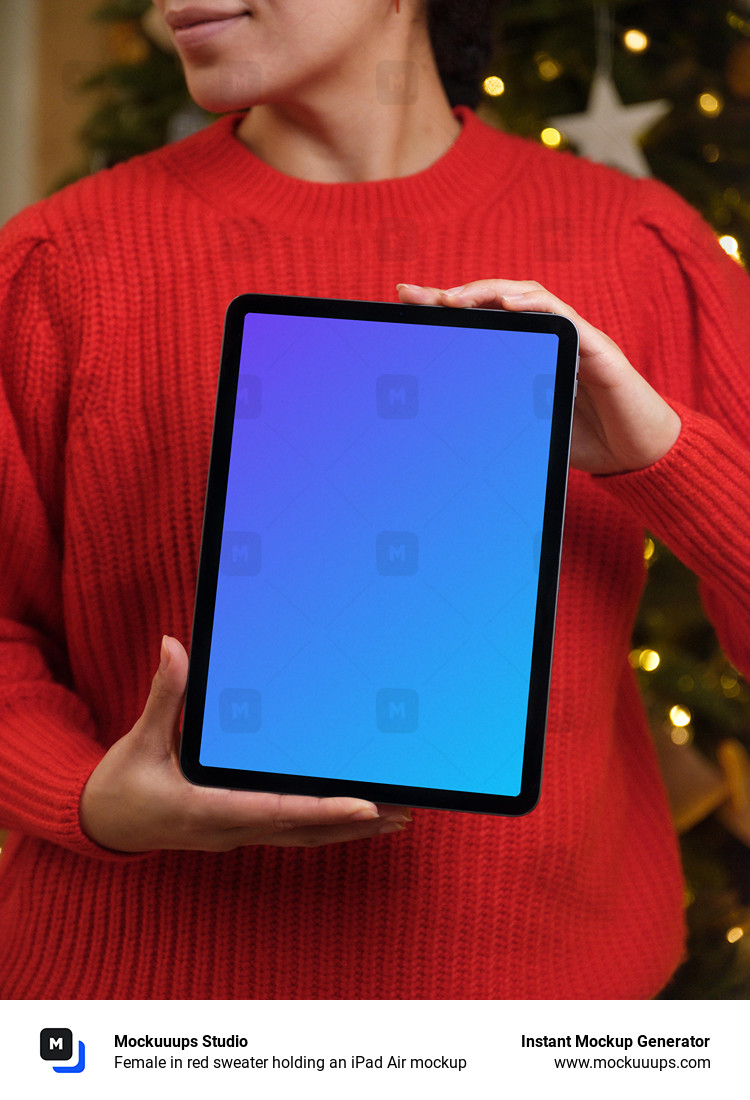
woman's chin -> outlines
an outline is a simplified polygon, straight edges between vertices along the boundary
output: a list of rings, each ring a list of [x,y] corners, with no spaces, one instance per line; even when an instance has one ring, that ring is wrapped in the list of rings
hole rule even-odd
[[[201,79],[198,75],[195,79],[188,78],[188,89],[191,97],[198,106],[211,113],[222,114],[249,109],[261,100],[260,73],[248,73],[248,68],[257,69],[251,62],[250,66],[245,65],[242,72],[232,75],[212,76],[210,80]]]

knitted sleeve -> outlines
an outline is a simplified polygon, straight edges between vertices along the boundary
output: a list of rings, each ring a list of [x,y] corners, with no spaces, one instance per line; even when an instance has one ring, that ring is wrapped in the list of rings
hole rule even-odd
[[[640,185],[648,199],[631,243],[639,252],[641,275],[633,294],[649,317],[651,382],[683,419],[677,444],[659,461],[643,470],[599,479],[601,484],[636,511],[644,526],[665,542],[699,577],[703,602],[729,658],[745,676],[750,676],[750,278],[736,261],[727,256],[699,215],[660,184],[648,180]]]
[[[64,459],[69,363],[75,352],[75,306],[66,290],[63,265],[34,207],[10,222],[0,236],[0,825],[50,840],[82,854],[105,860],[133,859],[133,855],[111,852],[91,842],[81,830],[78,809],[81,791],[104,751],[95,741],[92,715],[74,691],[66,658],[61,583],[64,512]]]

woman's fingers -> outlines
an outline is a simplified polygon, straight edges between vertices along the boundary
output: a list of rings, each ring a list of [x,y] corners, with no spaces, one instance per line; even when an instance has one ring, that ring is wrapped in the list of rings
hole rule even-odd
[[[225,794],[224,806],[217,809],[186,805],[181,819],[184,827],[168,846],[195,850],[228,851],[237,847],[255,844],[282,846],[316,846],[324,844],[365,838],[402,830],[411,818],[410,810],[398,807],[367,810],[369,817],[354,809],[355,799],[322,799],[300,796],[266,794],[262,792],[223,792],[200,788],[209,795],[209,801],[219,803],[223,800],[210,796]]]
[[[620,473],[644,468],[659,460],[671,449],[680,434],[681,424],[679,416],[635,369],[615,342],[580,316],[573,308],[535,281],[488,279],[446,289],[398,283],[399,299],[405,303],[461,308],[473,307],[559,314],[575,324],[579,334],[579,384],[572,436],[571,464],[582,470],[596,474]]]
[[[282,831],[311,826],[323,826],[380,821],[390,813],[403,813],[400,809],[382,811],[373,803],[361,799],[341,797],[320,798],[311,796],[192,787],[197,797],[196,811],[202,813],[207,824],[219,828],[260,828],[266,831],[271,828]]]
[[[163,760],[171,757],[175,750],[175,737],[186,689],[188,668],[188,658],[185,649],[177,639],[165,636],[162,640],[160,655],[160,664],[152,680],[150,691],[143,710],[134,730],[139,738],[142,749],[153,756],[155,760]]]
[[[406,819],[393,819],[362,822],[347,825],[311,826],[292,829],[286,832],[269,831],[266,835],[255,832],[248,834],[241,830],[230,830],[223,833],[221,838],[222,850],[229,850],[250,844],[265,844],[281,847],[316,847],[333,843],[339,843],[370,838],[403,832],[407,824]]]
[[[402,301],[417,302],[424,304],[443,304],[461,307],[480,306],[487,308],[502,308],[503,297],[510,297],[537,291],[544,291],[540,284],[532,281],[519,281],[495,279],[476,280],[462,286],[445,289],[429,286],[418,286],[411,284],[397,284],[397,290]]]
[[[461,287],[442,289],[429,286],[419,287],[409,284],[398,284],[399,298],[406,303],[440,305],[455,308],[494,308],[515,311],[555,313],[565,317],[576,325],[579,331],[581,363],[583,371],[594,367],[597,373],[595,384],[605,387],[621,384],[623,372],[629,365],[621,351],[611,339],[580,316],[576,311],[537,282],[530,280],[487,279],[473,281]]]
[[[314,845],[377,835],[386,827],[403,826],[410,817],[409,809],[382,806],[358,797],[320,797],[210,788],[188,783],[178,766],[175,737],[184,695],[188,661],[186,651],[175,638],[164,638],[160,661],[143,712],[131,730],[112,745],[89,777],[81,796],[79,811],[82,829],[91,840],[106,848],[127,852],[169,849],[224,851],[246,844]]]

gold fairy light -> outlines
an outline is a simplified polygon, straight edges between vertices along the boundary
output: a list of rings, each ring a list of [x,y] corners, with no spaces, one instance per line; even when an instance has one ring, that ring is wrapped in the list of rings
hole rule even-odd
[[[674,705],[669,712],[669,718],[674,727],[685,727],[689,725],[692,717],[690,710],[679,705]]]
[[[639,655],[638,661],[640,668],[648,672],[654,671],[660,665],[660,657],[659,653],[649,648],[644,648]]]
[[[709,116],[714,117],[721,113],[724,105],[721,97],[717,94],[712,92],[707,91],[698,96],[698,108],[705,114]]]
[[[735,12],[729,12],[726,17],[727,23],[734,29],[746,36],[750,37],[750,22]]]
[[[623,36],[623,43],[627,49],[632,52],[639,53],[645,51],[650,44],[650,40],[647,34],[635,28],[631,28],[626,31]]]
[[[547,53],[543,52],[539,52],[534,55],[534,59],[540,78],[546,82],[550,82],[558,78],[563,73],[563,68],[561,64]]]
[[[688,727],[680,727],[672,726],[669,735],[673,744],[681,746],[691,743],[692,738]]]
[[[719,243],[726,253],[734,258],[738,258],[739,254],[739,244],[736,238],[728,234],[726,235],[722,235],[719,239]]]
[[[739,926],[734,926],[727,931],[726,936],[727,941],[731,943],[735,943],[743,937],[744,933],[744,929]]]
[[[497,97],[502,95],[505,90],[505,85],[502,79],[495,75],[493,75],[486,78],[483,83],[483,89],[486,94],[492,97]]]
[[[541,131],[540,138],[544,145],[550,148],[555,148],[559,147],[562,141],[562,136],[559,130],[553,127],[546,127]]]
[[[741,692],[741,686],[737,675],[730,671],[722,674],[720,678],[720,685],[725,696],[729,698],[736,698]]]

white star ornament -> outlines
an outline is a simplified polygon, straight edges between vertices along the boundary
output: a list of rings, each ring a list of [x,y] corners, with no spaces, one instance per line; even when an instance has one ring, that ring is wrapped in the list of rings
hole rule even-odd
[[[620,99],[611,77],[606,73],[598,71],[594,74],[586,112],[552,118],[549,122],[578,147],[579,152],[588,159],[618,168],[634,176],[649,176],[651,170],[637,140],[670,111],[671,105],[666,99],[625,106]]]

